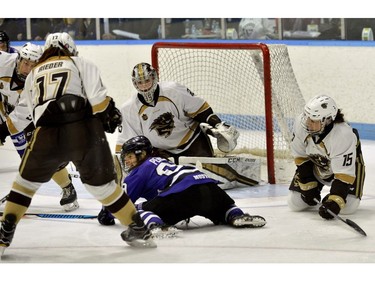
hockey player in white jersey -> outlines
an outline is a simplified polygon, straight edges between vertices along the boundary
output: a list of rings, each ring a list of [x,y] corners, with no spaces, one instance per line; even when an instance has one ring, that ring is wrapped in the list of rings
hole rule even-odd
[[[0,52],[0,141],[0,145],[4,143],[7,136],[10,136],[19,155],[23,156],[27,143],[30,139],[35,127],[31,121],[31,117],[26,105],[22,106],[22,98],[21,93],[24,87],[25,79],[32,69],[37,63],[43,52],[42,47],[31,43],[27,43],[22,46],[19,53],[15,53],[11,54]],[[76,191],[66,168],[59,169],[53,177],[54,181],[62,188],[62,197],[59,204],[67,211],[72,211],[79,208]]]
[[[218,148],[224,152],[231,152],[235,147],[240,133],[232,126],[222,121],[213,111],[209,104],[204,100],[197,96],[186,87],[174,82],[159,82],[158,75],[155,69],[149,63],[139,63],[133,68],[132,75],[133,84],[137,91],[137,94],[132,96],[121,108],[123,119],[121,130],[116,143],[116,152],[120,151],[122,144],[130,138],[139,135],[143,135],[150,139],[154,147],[168,152],[178,162],[178,155],[191,156],[214,156],[212,146],[208,137],[204,132],[208,132],[218,139]]]
[[[336,214],[352,214],[357,210],[362,196],[365,173],[365,166],[362,155],[360,140],[357,130],[351,127],[344,119],[344,115],[331,97],[324,95],[318,95],[310,100],[304,107],[304,112],[300,115],[295,123],[294,134],[291,147],[297,168],[289,189],[288,204],[292,211],[301,211],[318,204],[315,200],[321,201],[321,193],[324,186],[329,186],[329,192],[322,200],[319,210],[320,217],[328,220],[335,218],[327,211],[329,210]]]
[[[105,133],[113,133],[121,121],[121,115],[112,98],[107,95],[107,90],[102,81],[99,70],[94,64],[76,55],[76,45],[70,36],[66,33],[54,35],[46,44],[44,52],[37,65],[27,76],[23,92],[36,129],[22,159],[19,171],[12,186],[4,210],[0,231],[0,251],[11,245],[16,228],[31,203],[33,197],[43,183],[48,182],[57,169],[72,161],[79,171],[82,183],[90,194],[104,205],[124,225],[129,227],[121,233],[122,239],[131,246],[138,247],[156,247],[155,243],[136,210],[134,205],[121,187],[115,181],[116,176],[111,151]]]

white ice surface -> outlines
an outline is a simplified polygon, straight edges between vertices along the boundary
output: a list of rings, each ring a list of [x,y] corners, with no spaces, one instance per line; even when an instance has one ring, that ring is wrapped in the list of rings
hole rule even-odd
[[[111,274],[116,273],[117,279],[127,280],[133,274],[142,280],[163,278],[170,279],[172,274],[178,274],[178,279],[200,277],[199,270],[207,271],[212,277],[217,275],[216,280],[252,280],[252,278],[280,277],[285,273],[287,280],[327,280],[330,275],[336,279],[339,274],[343,280],[353,280],[365,272],[375,261],[375,188],[373,171],[375,167],[375,141],[363,141],[362,146],[367,170],[363,199],[356,214],[341,217],[352,219],[367,232],[367,237],[363,237],[339,220],[325,221],[313,210],[302,213],[294,213],[289,210],[286,203],[287,185],[263,185],[256,187],[226,190],[246,213],[263,215],[267,221],[267,225],[259,229],[234,229],[227,226],[215,226],[203,217],[194,217],[188,225],[178,225],[183,231],[180,238],[157,240],[157,249],[133,249],[121,240],[120,235],[124,228],[117,222],[116,226],[103,227],[94,219],[44,219],[31,216],[23,218],[18,225],[13,242],[5,252],[0,264],[1,280],[9,273],[10,279],[18,274],[25,274],[26,278],[39,277],[35,280],[44,280],[42,272],[48,267],[52,272],[45,275],[48,280],[73,279],[63,272],[70,269],[84,275],[86,280],[108,280],[106,273]],[[41,187],[34,197],[28,212],[55,213],[64,213],[59,205],[60,189],[54,182],[49,182]],[[8,140],[4,147],[0,147],[0,199],[7,194],[17,172],[19,158]],[[79,214],[97,215],[101,204],[88,194],[78,179],[73,179],[78,193],[80,208],[72,213]],[[301,269],[311,275],[301,274]],[[172,267],[173,273],[162,273],[170,271]]]

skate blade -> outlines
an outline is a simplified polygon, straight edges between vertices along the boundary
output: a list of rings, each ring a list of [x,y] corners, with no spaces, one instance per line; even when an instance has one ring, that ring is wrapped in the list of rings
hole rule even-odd
[[[75,210],[79,208],[79,204],[78,204],[77,200],[75,201],[74,202],[63,205],[62,206],[65,211],[66,212],[70,212]]]
[[[169,227],[166,229],[156,228],[151,230],[152,237],[155,239],[175,238],[181,236],[183,231],[178,229],[174,227]]]
[[[126,241],[127,244],[133,247],[138,248],[156,248],[157,246],[155,242],[151,239],[146,240],[140,239],[136,239],[132,241]]]
[[[262,227],[266,225],[266,221],[262,219],[254,217],[251,221],[249,221],[245,220],[234,223],[233,226],[237,228],[257,228]]]
[[[3,255],[5,250],[7,247],[0,246],[0,259],[1,259]]]

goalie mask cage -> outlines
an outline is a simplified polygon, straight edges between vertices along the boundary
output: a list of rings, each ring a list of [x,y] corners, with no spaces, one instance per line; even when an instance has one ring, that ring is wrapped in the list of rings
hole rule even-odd
[[[241,132],[236,149],[230,154],[250,154],[261,157],[267,168],[265,180],[272,184],[282,182],[283,175],[277,176],[277,173],[285,173],[285,161],[294,168],[290,148],[293,125],[296,116],[303,111],[304,100],[295,77],[286,45],[268,45],[261,43],[252,44],[248,43],[201,43],[157,42],[152,47],[152,64],[158,72],[160,81],[174,81],[186,86],[196,95],[201,97],[207,101],[222,120],[234,126]],[[217,141],[211,137],[215,149]],[[287,181],[290,181],[292,175],[288,175]]]

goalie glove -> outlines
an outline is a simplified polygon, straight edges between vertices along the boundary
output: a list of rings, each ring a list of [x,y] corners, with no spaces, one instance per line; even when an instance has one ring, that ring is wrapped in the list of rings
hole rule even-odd
[[[236,146],[237,144],[237,140],[240,134],[239,133],[236,129],[235,127],[225,124],[227,123],[222,122],[217,124],[213,127],[207,123],[200,123],[201,128],[204,133],[209,134],[213,136],[217,139],[217,145],[220,151],[227,153],[231,152]]]

